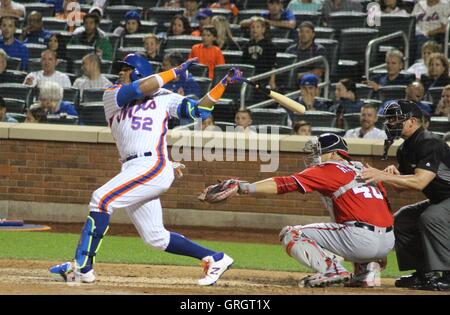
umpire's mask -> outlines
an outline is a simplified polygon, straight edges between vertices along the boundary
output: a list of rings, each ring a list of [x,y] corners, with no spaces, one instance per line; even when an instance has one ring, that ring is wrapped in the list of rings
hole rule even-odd
[[[335,134],[331,133],[326,133],[317,137],[313,137],[306,143],[304,148],[304,152],[308,153],[304,158],[304,162],[307,167],[317,165],[321,163],[321,155],[332,152],[336,151],[344,158],[349,160],[351,158],[348,154],[348,146],[345,140],[341,137]]]
[[[415,103],[411,101],[401,100],[396,100],[388,103],[383,112],[385,129],[389,141],[397,139],[401,137],[403,128],[406,121],[413,117],[415,117],[422,121],[423,117],[423,114],[419,107]]]

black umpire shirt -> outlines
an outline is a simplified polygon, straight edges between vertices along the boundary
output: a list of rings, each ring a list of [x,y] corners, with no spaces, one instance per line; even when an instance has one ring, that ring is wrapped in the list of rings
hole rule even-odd
[[[409,175],[414,174],[414,170],[418,168],[433,172],[437,176],[422,190],[426,197],[434,204],[438,203],[450,197],[450,147],[442,140],[435,135],[420,128],[398,148],[397,159],[399,165],[398,169],[402,175]]]

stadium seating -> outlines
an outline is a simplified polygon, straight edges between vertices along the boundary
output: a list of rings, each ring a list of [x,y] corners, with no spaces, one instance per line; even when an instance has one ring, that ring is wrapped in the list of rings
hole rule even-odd
[[[335,31],[333,28],[325,27],[315,27],[315,38],[318,39],[334,39],[335,37]]]
[[[286,110],[282,108],[276,109],[272,109],[261,108],[257,109],[251,109],[252,116],[252,120],[254,125],[265,125],[269,124],[274,125],[281,125],[286,126],[287,122],[288,114]]]
[[[357,98],[362,98],[366,99],[370,98],[373,92],[373,89],[369,86],[365,84],[361,84],[357,83],[356,86],[356,87]]]
[[[143,39],[146,35],[147,34],[142,34],[138,33],[140,34],[134,34],[126,35],[123,37],[121,47],[138,47],[142,46],[143,48]]]
[[[271,27],[271,30],[272,38],[281,38],[288,39],[291,31],[291,29],[275,27]]]
[[[70,56],[71,59],[74,60],[82,59],[84,56],[95,51],[94,47],[85,45],[67,45],[67,56]]]
[[[431,117],[430,123],[429,130],[438,132],[442,132],[445,133],[450,131],[450,122],[448,118],[449,117]]]
[[[67,25],[67,21],[66,20],[53,17],[43,17],[43,21],[44,27],[45,28],[51,31],[62,31],[66,30]]]
[[[177,48],[187,48],[191,49],[193,45],[201,43],[201,37],[195,36],[185,35],[182,35],[178,36],[169,36],[166,41],[166,49]]]
[[[297,86],[295,78],[294,69],[289,72],[283,73],[276,76],[276,81],[277,85],[280,89],[289,90],[295,90]],[[276,56],[277,69],[286,66],[291,65],[297,61],[297,56],[293,54],[283,53],[278,52]]]
[[[238,109],[238,107],[236,103],[234,103],[232,99],[229,99],[221,98],[217,104],[216,102],[215,108],[213,114],[214,118],[217,120],[233,123],[234,123],[235,114]]]
[[[115,60],[121,60],[127,55],[131,53],[144,53],[145,51],[146,50],[142,47],[121,47],[117,49],[115,56]]]
[[[108,124],[106,121],[103,103],[101,102],[90,102],[86,103],[81,103],[78,108],[79,118],[80,124],[86,125],[103,126],[107,126]]]
[[[295,114],[293,116],[293,122],[303,120],[312,124],[313,127],[330,127],[335,119],[336,118],[336,114],[326,111],[306,111],[303,115]]]
[[[16,70],[6,70],[5,73],[5,82],[12,83],[23,83],[27,74],[27,72],[20,71]]]
[[[32,99],[32,93],[33,91],[31,87],[29,86],[18,83],[0,83],[0,95],[5,98],[13,98],[17,99],[24,100],[27,106],[31,105]]]
[[[247,9],[245,10],[240,10],[238,15],[239,21],[245,20],[250,18],[254,16],[261,16],[261,14],[266,10],[262,9]],[[249,1],[249,3],[258,2],[260,1]]]
[[[18,113],[8,113],[8,116],[15,119],[20,123],[23,123],[26,119],[26,114]]]
[[[286,38],[279,38],[277,37],[272,39],[272,43],[273,43],[278,53],[284,53],[288,47],[292,46],[294,44],[294,40]]]
[[[171,48],[167,49],[167,47],[164,51],[164,54],[172,53],[173,52],[177,52],[181,54],[185,60],[187,59],[191,51],[191,49],[189,48]]]
[[[92,102],[101,102],[103,99],[104,89],[84,89],[83,92],[83,94],[81,98],[81,103]]]
[[[443,87],[432,87],[428,89],[427,94],[427,99],[432,102],[432,103],[435,108],[438,104],[440,100],[442,95]]]
[[[175,15],[179,14],[183,14],[183,9],[167,8],[155,7],[151,7],[146,11],[146,15],[145,19],[151,21],[158,23],[157,32],[162,32],[166,30],[165,26],[164,28],[164,23],[170,21]]]
[[[189,71],[193,76],[198,77],[207,77],[208,72],[208,68],[206,65],[200,64],[194,64],[189,67]]]
[[[47,123],[52,124],[56,124],[73,125],[77,125],[79,120],[80,119],[76,116],[66,115],[47,115]]]
[[[24,3],[25,9],[26,7],[26,12],[29,13],[33,11],[37,11],[42,14],[43,17],[50,17],[54,16],[54,5],[43,3],[41,3],[36,0],[36,2],[30,3]]]
[[[341,30],[349,28],[362,28],[366,26],[366,19],[367,15],[363,13],[359,12],[349,11],[343,11],[339,12],[334,12],[330,14],[329,19],[329,24],[328,26],[334,29],[337,37],[339,37]]]
[[[325,47],[325,52],[326,52],[325,56],[329,64],[330,70],[330,76],[332,77],[336,77],[336,73],[338,64],[338,45],[339,45],[338,41],[331,39],[325,39],[321,38],[315,40],[315,43],[319,44]]]
[[[41,53],[48,48],[47,47],[47,46],[42,44],[26,43],[25,44],[26,48],[27,46],[28,52],[28,56],[30,59],[37,58],[41,59]]]
[[[19,68],[21,63],[21,59],[13,57],[7,57],[7,69],[10,70],[18,70]]]
[[[231,21],[232,17],[233,17],[232,14],[231,10],[219,8],[212,8],[211,11],[212,11],[214,16],[218,15],[219,16],[223,16],[229,21]]]
[[[313,137],[314,136],[319,136],[324,133],[334,133],[338,135],[343,136],[345,135],[346,130],[338,128],[326,127],[314,127],[314,125],[311,129]]]
[[[303,22],[305,21],[309,21],[313,23],[315,25],[320,25],[320,23],[321,17],[320,12],[306,11],[294,11],[294,14],[296,19],[297,25],[299,25]]]
[[[236,64],[241,63],[242,59],[242,55],[243,55],[242,51],[234,51],[224,50],[226,51],[222,51],[225,61],[225,63],[232,64]]]
[[[80,99],[80,92],[78,89],[70,88],[64,88],[63,91],[63,101],[71,102],[72,103],[76,105],[74,106],[78,106],[79,102],[80,102],[79,97]]]
[[[4,100],[6,105],[7,112],[10,113],[24,113],[26,106],[26,105],[25,101],[21,99],[11,98],[6,98],[5,96]]]
[[[389,86],[383,86],[378,90],[379,100],[384,101],[382,102],[395,99],[401,99],[405,97],[405,91],[407,86],[401,85],[391,85]]]
[[[253,125],[256,129],[258,133],[271,134],[278,134],[287,135],[292,134],[293,130],[292,127],[281,125],[268,124],[265,124],[261,125]]]

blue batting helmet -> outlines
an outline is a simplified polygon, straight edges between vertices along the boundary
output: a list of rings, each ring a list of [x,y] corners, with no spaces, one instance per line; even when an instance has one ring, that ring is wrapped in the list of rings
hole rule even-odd
[[[129,67],[133,69],[131,76],[131,81],[135,81],[153,74],[153,68],[146,58],[134,53],[126,55],[123,61],[117,61],[116,64],[117,69],[119,70],[124,67]]]

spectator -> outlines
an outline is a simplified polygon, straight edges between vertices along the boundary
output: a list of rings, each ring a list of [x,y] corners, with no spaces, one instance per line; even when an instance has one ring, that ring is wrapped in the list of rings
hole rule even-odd
[[[163,5],[162,6],[166,8],[172,8],[177,9],[181,8],[181,5],[180,0],[165,0]]]
[[[26,43],[30,43],[41,44],[47,45],[50,38],[52,34],[49,30],[45,29],[43,24],[41,12],[33,11],[27,16],[27,24],[22,30],[21,38],[22,42]]]
[[[292,11],[287,9],[283,9],[283,0],[267,0],[267,6],[268,10],[260,15],[267,21],[268,25],[274,27],[291,29],[295,29],[296,25],[296,20],[294,15]],[[241,27],[246,28],[250,27],[252,23],[252,18],[240,21]]]
[[[427,113],[422,111],[423,115],[422,123],[422,127],[425,128],[423,129],[429,131],[429,127],[431,122],[431,116]]]
[[[318,86],[319,82],[319,78],[313,74],[306,74],[299,80],[299,84],[301,95],[299,99],[299,103],[305,105],[307,111],[328,111],[328,104],[320,101],[316,98],[319,96],[320,91]]]
[[[201,122],[202,124],[201,126],[202,130],[208,130],[212,131],[216,130],[216,128],[214,118],[211,114],[210,116]]]
[[[198,62],[207,66],[208,66],[208,75],[211,80],[214,76],[214,66],[219,65],[226,64],[221,50],[218,46],[214,45],[217,38],[217,30],[212,26],[205,26],[202,31],[202,43],[194,45],[189,56],[189,58],[199,57]]]
[[[158,37],[154,34],[150,33],[143,38],[145,53],[140,54],[149,60],[149,61],[162,62],[163,57],[161,56],[160,51],[160,41]]]
[[[372,80],[363,81],[364,83],[371,87],[374,91],[378,91],[382,86],[397,85],[409,85],[412,81],[411,77],[401,73],[401,71],[403,68],[403,54],[399,51],[394,49],[387,52],[385,58],[387,70],[387,74],[376,77]]]
[[[382,14],[387,15],[409,15],[403,7],[403,1],[401,0],[379,0],[380,8],[382,12]]]
[[[222,50],[235,50],[239,51],[240,49],[239,45],[233,38],[230,26],[228,21],[226,17],[219,15],[217,15],[212,18],[212,25],[216,28],[218,36],[216,41],[218,46]]]
[[[141,28],[141,21],[140,14],[136,11],[129,11],[124,14],[125,27],[119,26],[114,30],[113,34],[117,36],[122,37],[126,35],[138,33],[141,33],[140,26]]]
[[[82,11],[76,11],[78,7],[77,4],[81,1],[77,0],[64,0],[63,8],[63,12],[62,13],[58,13],[54,16],[59,19],[68,21],[67,30],[69,32],[74,32],[74,31],[76,27],[81,25],[83,20],[86,13]]]
[[[427,92],[430,87],[443,87],[450,84],[449,71],[449,63],[446,57],[441,53],[434,53],[430,55],[428,62],[428,75],[425,74],[421,76],[421,80]]]
[[[302,22],[298,28],[298,43],[287,48],[286,52],[288,53],[297,55],[298,61],[306,60],[314,57],[321,56],[325,56],[326,52],[325,48],[321,45],[315,43],[315,27],[310,21]],[[308,66],[302,67],[297,70],[297,77],[300,78],[306,73],[312,73],[320,77],[324,74],[324,69],[322,63],[314,64]]]
[[[103,9],[100,7],[96,7],[94,6],[89,9],[88,13],[97,15],[99,19],[99,21],[101,21],[103,17]],[[73,32],[73,35],[77,35],[84,32],[86,30],[85,29],[84,25],[80,25],[82,26],[78,26]],[[97,27],[97,30],[100,35],[105,36],[106,36],[106,32],[104,32],[100,27],[100,23]],[[81,22],[77,24],[77,25],[81,24]],[[83,15],[83,19],[84,17],[86,15]]]
[[[7,64],[7,56],[6,52],[2,49],[0,47],[0,82],[7,82],[6,74]]]
[[[0,122],[14,123],[18,123],[19,122],[15,119],[9,116],[7,112],[6,104],[2,96],[0,96]]]
[[[255,74],[258,74],[270,71],[276,67],[276,49],[271,40],[270,27],[269,23],[263,17],[254,17],[251,19],[250,30],[250,41],[244,45],[243,49],[242,63],[252,65],[255,67]],[[276,89],[275,75],[272,75],[268,84],[269,84],[272,89]]]
[[[286,9],[293,11],[308,11],[315,12],[319,11],[321,7],[321,3],[313,1],[314,0],[291,0],[288,5]]]
[[[445,28],[450,12],[450,6],[446,0],[421,0],[416,2],[413,10],[412,15],[416,17],[416,34],[417,56],[419,56],[422,44],[426,41],[432,39],[443,44],[444,40]]]
[[[0,20],[0,28],[2,35],[0,39],[0,48],[6,52],[8,56],[21,59],[20,70],[27,71],[28,67],[28,51],[27,47],[14,37],[16,29],[16,18],[12,17],[2,17]]]
[[[110,42],[108,38],[101,35],[97,29],[100,23],[100,19],[98,15],[93,13],[89,13],[83,17],[83,24],[86,30],[81,33],[73,36],[69,44],[93,46],[100,57],[105,60],[112,60],[112,47]]]
[[[185,8],[184,15],[189,21],[191,23],[198,22],[197,19],[197,15],[199,11],[199,6],[200,4],[198,0],[185,0],[184,4]]]
[[[48,81],[40,86],[39,91],[39,102],[40,106],[46,110],[47,114],[57,115],[62,114],[70,115],[75,116],[79,116],[73,104],[69,102],[62,101],[63,97],[63,88],[57,82]]]
[[[199,24],[199,29],[193,31],[191,35],[196,36],[201,36],[202,32],[202,29],[206,26],[212,25],[211,24],[212,19],[213,15],[213,12],[208,8],[203,8],[201,9],[200,9],[196,17],[197,20]]]
[[[440,116],[446,116],[450,117],[450,84],[443,88],[442,95],[441,99],[438,104],[435,111],[435,115]]]
[[[24,18],[26,15],[26,11],[25,6],[19,3],[9,0],[0,0],[0,17],[6,16],[10,16],[18,18]]]
[[[250,110],[241,110],[243,109],[236,111],[235,118],[235,122],[236,128],[234,129],[238,132],[253,133],[257,133],[252,125],[252,115]]]
[[[407,72],[415,74],[417,79],[420,79],[423,74],[427,74],[428,71],[427,66],[429,58],[429,56],[433,53],[437,53],[441,52],[441,46],[436,42],[431,40],[426,42],[425,42],[422,47],[421,52],[422,59],[419,61],[415,63],[409,68],[408,67]]]
[[[181,14],[176,14],[172,19],[169,28],[167,32],[167,36],[189,35],[193,32],[192,31],[189,20]]]
[[[46,123],[47,121],[47,113],[45,109],[40,106],[40,104],[32,104],[28,110],[27,111],[27,115],[25,121],[25,123]]]
[[[210,5],[210,8],[215,9],[215,8],[220,9],[225,9],[230,10],[233,16],[233,23],[237,21],[239,10],[237,6],[229,0],[219,0],[214,3]]]
[[[359,1],[351,0],[325,0],[323,3],[322,10],[322,14],[323,22],[325,26],[329,24],[329,18],[331,13],[343,11],[353,11],[360,12],[362,11],[362,7]]]
[[[296,135],[307,136],[311,136],[312,134],[312,127],[310,122],[307,122],[303,120],[302,120],[294,123],[293,128],[293,134]]]
[[[334,113],[340,118],[339,116],[348,113],[356,113],[360,112],[363,102],[359,100],[357,95],[356,88],[356,84],[352,80],[348,79],[342,79],[336,84],[335,97],[335,104],[330,107],[329,110]]]
[[[406,88],[405,94],[406,92],[405,99],[407,100],[415,102],[418,107],[425,113],[429,115],[431,115],[433,110],[432,110],[431,106],[427,104],[422,102],[425,94],[425,90],[424,87],[421,82],[416,81],[412,83]]]
[[[64,39],[61,35],[56,33],[57,34],[52,34],[52,35],[49,40],[47,46],[48,49],[56,53],[58,59],[68,60],[67,59],[67,51],[66,44]]]
[[[347,130],[344,137],[351,138],[377,139],[381,139],[383,140],[387,138],[386,133],[382,130],[375,127],[376,122],[378,121],[377,112],[378,108],[374,105],[370,104],[366,104],[361,107],[360,120],[360,127],[355,128],[353,129]]]
[[[186,72],[167,84],[162,87],[164,88],[184,96],[191,95],[195,95],[199,99],[202,97],[198,83],[197,83],[190,72]],[[162,70],[166,71],[176,67],[181,64],[185,61],[183,57],[180,53],[176,52],[165,54],[162,65]]]
[[[59,85],[63,88],[71,87],[71,82],[67,74],[61,72],[56,70],[56,66],[58,62],[57,57],[55,52],[50,50],[46,50],[41,53],[41,62],[42,70],[34,72],[29,73],[26,77],[23,84],[25,84],[34,87],[41,87],[43,83],[45,83],[49,81],[54,82]]]
[[[92,53],[83,57],[82,62],[82,70],[84,75],[81,77],[76,79],[72,87],[80,90],[80,97],[82,98],[84,88],[85,89],[99,89],[106,88],[112,85],[112,82],[107,79],[101,72],[101,60],[96,54]]]

